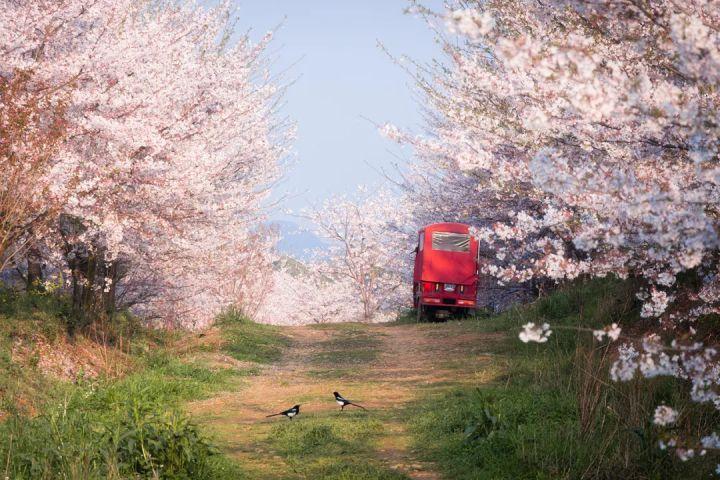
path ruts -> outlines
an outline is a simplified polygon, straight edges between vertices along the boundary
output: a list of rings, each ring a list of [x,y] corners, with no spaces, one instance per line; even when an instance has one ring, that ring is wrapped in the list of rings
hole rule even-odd
[[[474,331],[469,322],[450,322],[445,324],[397,325],[334,325],[291,327],[284,330],[292,341],[278,364],[264,367],[259,374],[237,385],[237,389],[190,405],[190,410],[199,421],[209,427],[226,447],[227,452],[260,478],[295,478],[283,458],[271,450],[266,440],[273,423],[263,418],[266,414],[282,410],[296,403],[303,403],[302,415],[325,414],[338,408],[332,397],[332,391],[337,390],[364,405],[383,422],[383,432],[375,442],[375,460],[414,479],[439,479],[431,464],[422,462],[414,456],[408,431],[409,411],[404,408],[409,402],[426,396],[435,390],[469,383],[479,384],[489,381],[497,370],[492,357],[483,353],[488,343],[499,337]]]

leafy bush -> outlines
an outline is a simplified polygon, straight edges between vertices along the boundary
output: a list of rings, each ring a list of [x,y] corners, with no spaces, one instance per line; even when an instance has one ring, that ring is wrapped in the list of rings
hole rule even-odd
[[[137,474],[144,477],[158,477],[172,479],[185,479],[206,478],[207,464],[209,457],[218,453],[208,440],[200,434],[197,427],[184,416],[177,412],[159,413],[138,402],[134,402],[126,413],[108,434],[109,454],[116,457],[119,472]]]
[[[127,401],[108,410],[101,410],[91,398],[98,394],[89,387],[77,390],[73,396],[58,404],[49,408],[36,418],[15,415],[0,425],[0,455],[8,461],[6,474],[15,479],[50,479],[151,478],[174,479],[217,478],[217,470],[232,472],[228,462],[213,458],[218,452],[211,443],[185,415],[141,396],[130,396]]]

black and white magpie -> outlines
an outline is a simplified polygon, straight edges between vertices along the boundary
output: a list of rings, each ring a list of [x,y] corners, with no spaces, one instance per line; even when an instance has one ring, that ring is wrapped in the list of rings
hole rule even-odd
[[[294,405],[293,407],[287,410],[283,411],[282,412],[270,415],[267,415],[266,418],[283,415],[287,417],[291,420],[292,420],[292,418],[300,413],[300,406],[302,405]]]
[[[366,408],[349,400],[345,398],[336,391],[333,393],[335,397],[336,401],[341,407],[341,411],[343,411],[345,406],[352,405],[360,408],[364,410],[368,410]]]

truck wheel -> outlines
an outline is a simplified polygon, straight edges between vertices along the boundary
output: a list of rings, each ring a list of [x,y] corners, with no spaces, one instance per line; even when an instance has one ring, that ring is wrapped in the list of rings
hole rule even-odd
[[[423,317],[423,306],[422,306],[419,301],[417,304],[416,313],[416,322],[419,323],[422,321]]]

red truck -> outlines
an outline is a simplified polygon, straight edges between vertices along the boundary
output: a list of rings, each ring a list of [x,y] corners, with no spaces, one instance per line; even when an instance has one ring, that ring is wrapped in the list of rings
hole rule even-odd
[[[419,322],[427,312],[437,318],[447,317],[451,314],[475,309],[479,271],[478,254],[478,241],[471,236],[467,225],[458,223],[439,223],[426,226],[418,232],[418,243],[416,250],[413,279],[413,296]]]

